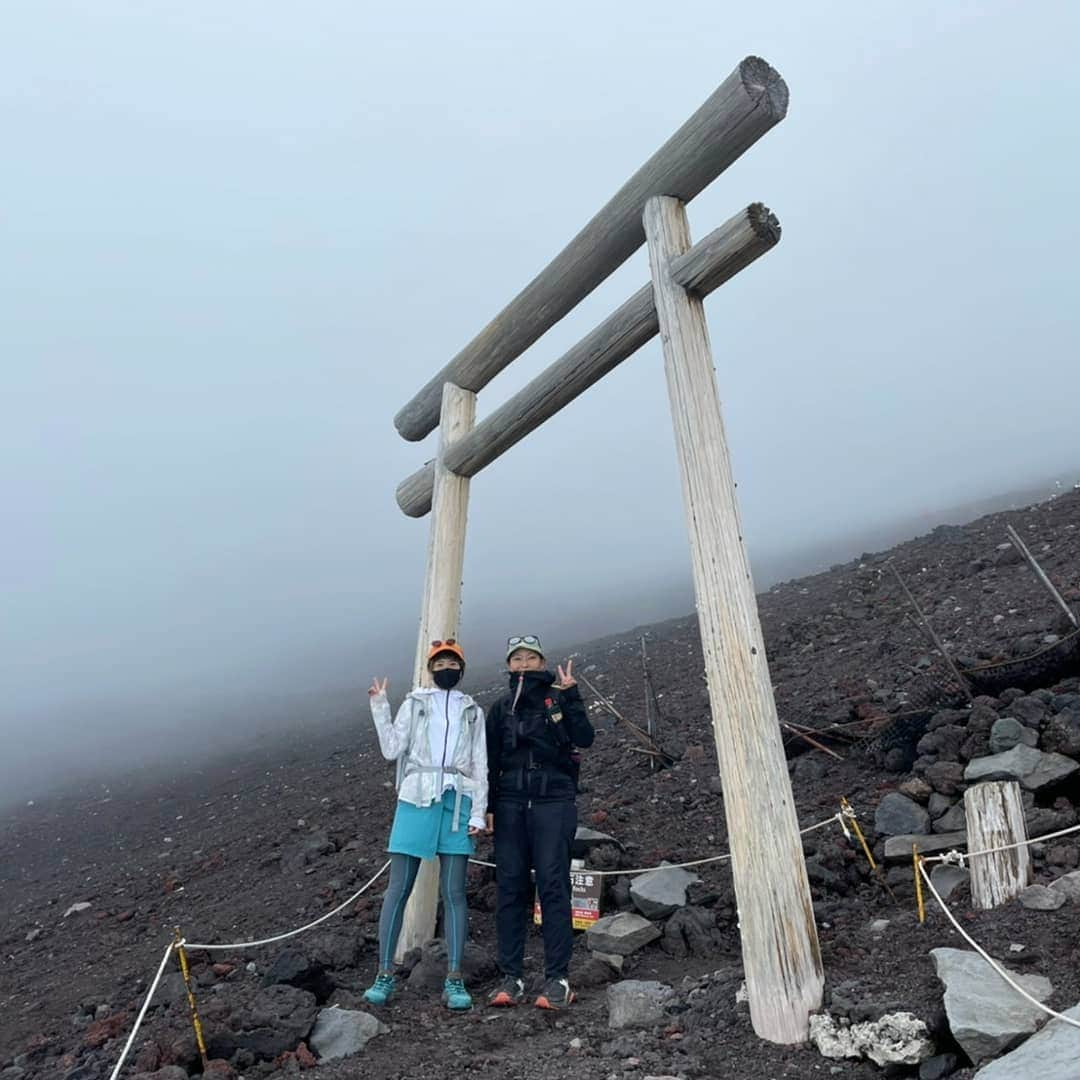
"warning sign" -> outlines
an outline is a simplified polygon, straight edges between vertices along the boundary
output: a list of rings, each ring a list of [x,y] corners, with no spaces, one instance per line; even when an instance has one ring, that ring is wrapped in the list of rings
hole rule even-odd
[[[602,880],[600,876],[586,870],[572,870],[571,875],[571,905],[572,925],[575,930],[585,930],[600,918],[600,899]],[[542,913],[538,896],[534,903],[534,924],[542,925]]]

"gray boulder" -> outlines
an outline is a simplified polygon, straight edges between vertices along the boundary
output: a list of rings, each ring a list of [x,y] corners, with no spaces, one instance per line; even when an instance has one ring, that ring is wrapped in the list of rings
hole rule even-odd
[[[948,899],[957,889],[969,882],[970,878],[970,873],[966,868],[938,863],[934,865],[930,872],[930,881],[941,896],[943,901]]]
[[[1021,891],[1019,895],[1020,903],[1029,910],[1055,910],[1061,907],[1066,901],[1066,896],[1059,890],[1055,890],[1039,884],[1034,884]]]
[[[966,816],[965,807],[961,802],[952,807],[933,823],[933,832],[940,833],[966,831]]]
[[[992,754],[1002,753],[1009,750],[1023,742],[1029,746],[1033,744],[1024,738],[1026,728],[1020,721],[1013,717],[1003,717],[995,721],[991,729],[989,740],[989,748]],[[1032,732],[1037,738],[1037,733]]]
[[[675,994],[671,986],[655,981],[624,980],[608,986],[607,1001],[609,1013],[609,1027],[613,1029],[654,1026],[668,1018],[665,1007]]]
[[[1035,1030],[1045,1013],[1021,996],[996,973],[986,960],[973,951],[946,948],[930,950],[938,977],[945,986],[944,1005],[949,1026],[954,1037],[974,1064],[980,1065],[1012,1048]],[[1037,975],[1022,975],[1009,971],[1009,975],[1037,1000],[1044,1001],[1050,997],[1053,988],[1049,980]]]
[[[1080,870],[1065,874],[1053,881],[1049,887],[1051,890],[1063,893],[1067,899],[1075,901],[1080,900]]]
[[[391,1029],[369,1013],[337,1008],[328,1008],[320,1011],[309,1040],[310,1049],[323,1061],[346,1057],[361,1051],[371,1039]]]
[[[904,834],[930,832],[930,815],[925,808],[899,792],[891,792],[883,797],[875,813],[874,823],[877,834],[890,836]]]
[[[1051,1019],[1043,1029],[1023,1043],[1020,1047],[979,1070],[973,1080],[1061,1080],[1074,1080],[1080,1073],[1077,1063],[1080,1059],[1080,1029],[1057,1019]],[[1080,1022],[1080,1003],[1062,1014]]]
[[[885,842],[884,853],[886,861],[895,862],[910,861],[912,857],[912,846],[917,843],[920,854],[926,855],[939,853],[966,845],[966,831],[931,834],[909,834],[889,837]]]
[[[661,868],[635,877],[630,884],[630,897],[635,906],[646,918],[657,919],[666,917],[687,904],[687,887],[701,880],[698,876],[682,868],[661,864]]]
[[[638,951],[661,936],[661,930],[648,920],[637,914],[629,912],[624,912],[602,918],[593,923],[586,932],[587,947],[592,951],[628,956]]]
[[[575,836],[571,846],[572,855],[574,858],[585,859],[595,848],[610,844],[621,851],[622,846],[618,840],[612,836],[580,825],[576,830]]]
[[[1080,769],[1080,763],[1060,754],[1042,752],[1022,743],[1005,752],[972,760],[965,769],[964,780],[969,783],[994,779],[1016,780],[1029,791],[1036,791],[1060,782]]]

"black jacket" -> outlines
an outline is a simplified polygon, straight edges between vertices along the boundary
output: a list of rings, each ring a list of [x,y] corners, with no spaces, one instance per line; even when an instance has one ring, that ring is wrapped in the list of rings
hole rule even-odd
[[[575,747],[585,748],[593,743],[595,734],[577,686],[556,691],[552,672],[531,670],[525,674],[515,708],[514,701],[519,675],[510,674],[511,692],[495,703],[487,713],[486,724],[489,783],[488,809],[493,811],[497,797],[573,799],[577,792],[570,755]]]

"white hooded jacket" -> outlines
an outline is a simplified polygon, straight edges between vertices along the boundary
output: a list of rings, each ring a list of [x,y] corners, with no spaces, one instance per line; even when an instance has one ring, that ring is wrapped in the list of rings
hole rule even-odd
[[[385,759],[397,762],[397,790],[399,799],[423,808],[440,800],[446,789],[454,789],[458,794],[458,805],[455,809],[455,829],[459,821],[460,797],[467,795],[472,799],[469,826],[484,829],[488,786],[485,724],[483,710],[467,695],[455,689],[419,688],[408,695],[392,720],[390,704],[386,692],[372,695],[369,700],[381,751]]]

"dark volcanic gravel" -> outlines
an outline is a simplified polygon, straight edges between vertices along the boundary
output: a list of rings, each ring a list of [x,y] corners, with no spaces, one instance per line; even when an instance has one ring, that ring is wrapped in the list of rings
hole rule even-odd
[[[8,808],[0,835],[0,1071],[3,1080],[94,1080],[108,1076],[175,926],[191,941],[256,939],[308,922],[343,901],[379,868],[393,806],[392,769],[379,757],[362,693],[350,721],[313,731],[302,722],[291,741],[268,743],[229,763],[117,777],[108,784]],[[960,762],[987,752],[975,727],[953,717],[954,747],[923,741],[902,773],[885,769],[882,751],[838,739],[840,730],[878,730],[920,706],[935,714],[949,675],[918,627],[884,559],[889,555],[953,655],[974,661],[1032,651],[1064,629],[1061,613],[1005,542],[1004,526],[1012,522],[1071,603],[1080,599],[1080,492],[1036,506],[938,530],[882,554],[869,554],[815,576],[775,586],[759,598],[780,718],[825,732],[842,762],[792,739],[790,765],[800,819],[805,826],[832,816],[842,795],[850,799],[879,854],[873,814],[883,795],[921,777],[937,761]],[[319,1065],[302,1050],[260,1062],[244,1050],[232,1058],[235,1073],[249,1078],[303,1070],[318,1078],[503,1076],[549,1080],[560,1077],[870,1077],[882,1071],[868,1062],[826,1060],[810,1047],[777,1047],[755,1038],[746,1005],[735,1002],[743,974],[730,876],[722,863],[703,867],[691,907],[698,933],[668,934],[627,962],[624,977],[665,981],[678,992],[667,1021],[650,1030],[609,1031],[603,970],[578,939],[573,976],[582,1000],[564,1015],[526,1008],[449,1016],[434,992],[408,990],[380,1014],[391,1030],[353,1058]],[[700,858],[727,850],[696,620],[687,616],[577,647],[576,666],[634,723],[644,719],[639,639],[645,637],[662,716],[661,739],[682,755],[675,766],[652,774],[624,727],[594,704],[598,736],[583,765],[580,823],[614,835],[623,849],[599,848],[590,862],[613,869]],[[902,1007],[926,1019],[951,1050],[929,949],[963,944],[937,909],[921,927],[915,916],[910,864],[889,869],[890,893],[871,874],[861,853],[834,824],[805,838],[826,977],[825,1005],[863,1017]],[[1080,1001],[1080,957],[1074,904],[1046,913],[1011,904],[992,912],[975,912],[965,891],[950,901],[965,927],[992,955],[1053,980],[1059,1010]],[[353,1008],[373,972],[381,882],[346,911],[292,944],[318,998]],[[200,1004],[211,1045],[227,1050],[267,972],[287,947],[280,945],[193,956]],[[176,975],[170,973],[143,1025],[126,1076],[174,1065],[201,1072]],[[493,940],[491,872],[474,866],[469,879],[475,992],[487,989]],[[1033,721],[1045,744],[1080,693],[1080,681],[1066,672],[1039,692],[1045,715]],[[1030,805],[1031,824],[1076,823],[1080,794],[1074,783]],[[1045,883],[1080,862],[1075,836],[1035,851],[1035,880]],[[979,702],[985,716],[1010,715],[1020,691]],[[625,902],[625,879],[610,877],[604,899],[605,914]],[[533,936],[530,963],[537,972],[539,936]]]

